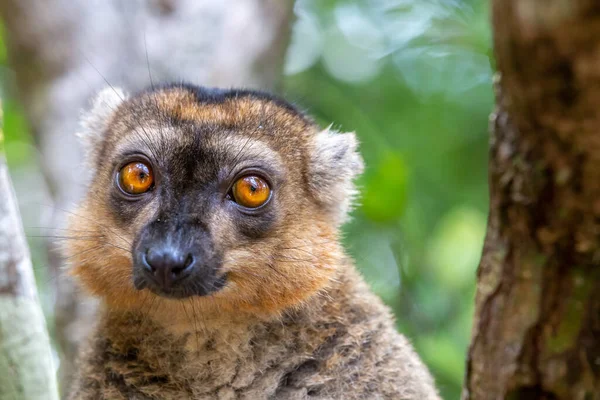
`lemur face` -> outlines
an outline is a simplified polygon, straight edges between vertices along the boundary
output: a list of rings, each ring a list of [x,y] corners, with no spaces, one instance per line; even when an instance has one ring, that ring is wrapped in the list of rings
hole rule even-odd
[[[166,299],[195,298],[223,308],[268,312],[297,304],[326,285],[332,275],[336,257],[341,257],[337,236],[339,226],[345,217],[353,194],[352,180],[362,167],[353,135],[320,131],[309,119],[283,101],[255,92],[210,90],[189,86],[170,86],[147,91],[127,99],[118,91],[108,89],[99,96],[92,111],[84,120],[84,139],[91,178],[87,196],[71,221],[72,228],[90,230],[105,243],[77,241],[66,248],[76,274],[86,287],[109,302],[131,305],[148,296]]]
[[[193,114],[189,119],[171,114],[169,122],[152,121],[141,131],[126,132],[118,137],[103,158],[109,162],[112,183],[107,204],[119,226],[136,226],[131,234],[134,286],[139,289],[146,288],[162,296],[183,297],[210,294],[224,287],[228,279],[228,256],[235,248],[252,246],[253,242],[267,240],[276,233],[284,218],[283,202],[286,198],[286,182],[299,180],[299,174],[292,172],[276,151],[281,145],[269,138],[266,129],[276,129],[267,122],[267,112],[264,108],[264,120],[253,127],[237,128],[223,124],[197,124]],[[306,190],[305,185],[297,185],[296,190]],[[302,154],[296,150],[294,157],[301,158]]]

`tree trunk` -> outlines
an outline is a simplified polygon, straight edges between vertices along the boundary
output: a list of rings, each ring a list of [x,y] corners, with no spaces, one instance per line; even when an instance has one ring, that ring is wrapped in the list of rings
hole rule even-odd
[[[49,338],[43,313],[39,304],[29,252],[26,243],[20,217],[1,146],[2,134],[0,130],[0,372],[0,399],[23,400],[52,400],[58,398],[56,383]]]
[[[483,257],[479,268],[475,315],[463,399],[600,399],[600,3],[592,0],[493,0],[494,43],[499,75],[497,90],[497,109],[493,117],[490,159],[490,180],[491,200],[489,222]]]
[[[211,86],[238,86],[275,89],[279,83],[292,12],[293,0],[81,0],[0,0],[0,14],[4,20],[10,60],[15,70],[19,94],[42,155],[42,165],[55,199],[55,227],[60,226],[66,215],[65,211],[81,196],[83,185],[80,179],[81,152],[75,137],[80,111],[87,106],[91,96],[105,85],[121,86],[127,91],[135,91],[154,83],[184,80]],[[61,274],[57,280],[56,311],[57,335],[63,354],[61,366],[64,385],[68,382],[78,342],[86,335],[94,315],[95,303],[89,299],[84,299],[67,276]],[[62,262],[55,252],[50,252],[54,274],[59,274]]]

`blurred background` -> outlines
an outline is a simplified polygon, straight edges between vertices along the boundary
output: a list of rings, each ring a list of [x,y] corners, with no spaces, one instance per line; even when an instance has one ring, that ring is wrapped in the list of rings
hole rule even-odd
[[[487,2],[482,0],[298,0],[295,5],[291,41],[287,51],[282,92],[285,97],[315,117],[324,126],[331,124],[338,130],[356,131],[368,169],[359,182],[363,194],[362,203],[345,229],[345,242],[363,274],[374,289],[394,310],[399,330],[408,336],[433,373],[444,399],[458,399],[463,376],[474,302],[475,273],[481,253],[487,218],[487,120],[493,106],[492,77],[493,64]],[[0,53],[5,142],[5,148],[31,249],[38,285],[50,332],[54,332],[53,299],[49,289],[52,279],[46,268],[49,262],[43,238],[39,238],[40,227],[49,226],[52,212],[52,197],[41,173],[39,152],[14,92],[14,73],[7,64],[5,46],[2,42]]]

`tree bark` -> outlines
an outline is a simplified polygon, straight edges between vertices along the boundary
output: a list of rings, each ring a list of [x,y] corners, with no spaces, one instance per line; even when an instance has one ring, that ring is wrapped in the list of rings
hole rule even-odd
[[[43,313],[38,300],[29,252],[26,243],[20,217],[1,146],[2,142],[2,134],[0,130],[0,372],[0,399],[23,400],[52,400],[58,398],[55,375],[49,339]]]
[[[278,87],[290,28],[293,0],[88,0],[82,1],[60,0],[0,0],[0,12],[5,24],[9,58],[15,70],[18,92],[42,155],[42,165],[55,199],[55,227],[61,226],[68,210],[82,194],[83,185],[79,173],[82,155],[75,137],[80,110],[88,106],[89,99],[103,87],[109,84],[133,91],[165,81],[186,81],[212,86],[239,86],[274,90]],[[55,313],[58,340],[63,353],[61,365],[63,385],[68,383],[78,343],[87,333],[94,315],[95,303],[79,294],[74,284],[60,269],[62,262],[55,252],[49,252],[54,274],[58,275]]]
[[[499,75],[497,87],[497,109],[493,116],[490,158],[490,216],[483,256],[479,267],[475,317],[469,354],[463,399],[600,399],[600,26],[600,3],[592,0],[493,0],[494,45]]]

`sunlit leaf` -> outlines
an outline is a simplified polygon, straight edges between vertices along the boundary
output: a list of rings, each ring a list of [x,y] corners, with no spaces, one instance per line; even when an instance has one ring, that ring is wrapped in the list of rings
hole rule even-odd
[[[29,128],[20,106],[10,99],[3,102],[3,128],[5,140],[5,148],[7,152],[7,159],[10,165],[17,165],[28,162],[33,155],[32,151],[31,140],[29,133]]]
[[[0,20],[0,63],[1,65],[5,65],[7,61],[7,50],[5,40],[5,32],[4,25]]]
[[[367,217],[374,221],[384,223],[398,220],[402,215],[405,209],[407,194],[407,170],[403,159],[397,154],[391,152],[383,156],[380,162],[371,173],[367,173],[365,188],[362,200],[362,210]]]
[[[433,335],[423,335],[419,337],[416,343],[419,353],[430,366],[448,379],[459,382],[462,380],[464,373],[464,364],[465,354],[463,349],[459,349],[449,337],[441,333]]]
[[[461,288],[475,281],[475,272],[481,255],[486,226],[486,217],[479,211],[465,207],[451,210],[438,224],[428,245],[428,253],[429,262],[440,282],[452,288]]]

